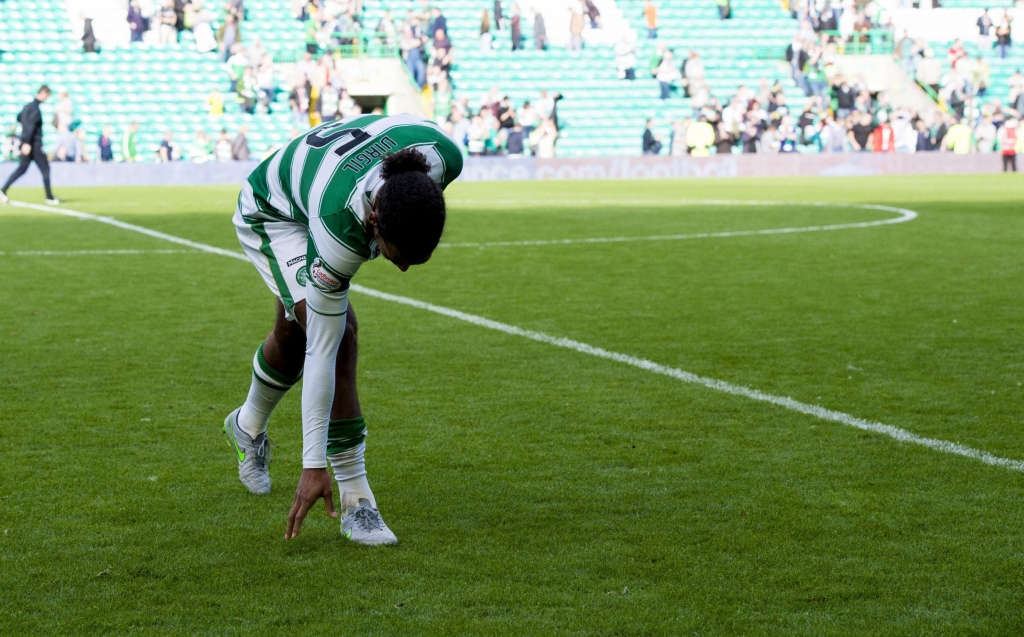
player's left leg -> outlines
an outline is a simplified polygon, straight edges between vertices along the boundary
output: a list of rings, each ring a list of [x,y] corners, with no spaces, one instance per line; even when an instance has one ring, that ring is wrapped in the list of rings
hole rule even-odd
[[[46,155],[41,146],[33,146],[32,151],[32,159],[36,164],[40,171],[42,176],[47,203],[54,204],[59,204],[60,202],[52,193],[50,182],[50,168]]]
[[[368,483],[364,457],[365,451],[366,426],[359,403],[356,384],[358,349],[358,324],[351,304],[347,312],[345,332],[336,361],[335,394],[328,434],[328,459],[334,471],[340,495],[342,515],[342,532],[349,540],[368,545],[395,544],[398,540],[381,518],[374,496]]]

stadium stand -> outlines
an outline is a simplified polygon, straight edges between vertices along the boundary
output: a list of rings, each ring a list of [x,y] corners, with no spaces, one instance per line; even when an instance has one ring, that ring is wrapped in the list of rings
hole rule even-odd
[[[564,96],[557,109],[563,132],[558,146],[561,157],[638,153],[645,119],[652,118],[667,122],[694,115],[689,99],[676,97],[666,101],[660,100],[658,84],[646,64],[658,44],[674,48],[681,55],[694,48],[703,58],[712,95],[722,100],[730,97],[740,85],[757,86],[763,79],[779,80],[796,95],[795,86],[774,60],[756,59],[759,47],[784,50],[797,24],[771,0],[741,0],[733,9],[745,17],[721,22],[714,4],[701,0],[681,0],[662,10],[659,40],[647,40],[643,33],[637,40],[637,81],[619,80],[613,45],[588,45],[580,52],[571,52],[553,45],[543,52],[533,48],[532,25],[524,16],[526,42],[522,51],[512,52],[508,30],[498,33],[493,50],[482,53],[479,42],[481,4],[475,0],[446,0],[439,3],[448,19],[449,33],[459,57],[452,74],[456,96],[468,98],[473,106],[495,85],[519,107],[526,100],[536,100],[542,90],[559,92]],[[642,1],[619,0],[618,5],[634,31],[642,31]],[[758,42],[745,46],[736,42]]]
[[[584,26],[582,51],[568,48],[570,11],[579,0],[520,0],[523,42],[520,50],[512,51],[508,18],[514,3],[502,2],[506,20],[502,31],[492,25],[492,45],[481,44],[481,13],[495,4],[489,0],[362,0],[357,33],[335,34],[334,51],[340,55],[399,55],[395,41],[385,46],[376,26],[390,13],[398,23],[410,13],[433,5],[443,11],[456,59],[450,71],[454,101],[463,100],[474,114],[487,94],[508,95],[517,109],[527,100],[535,104],[543,91],[560,95],[558,156],[577,157],[638,154],[647,119],[654,119],[661,127],[699,116],[699,104],[708,96],[725,105],[742,85],[764,96],[770,84],[785,93],[788,112],[795,117],[810,100],[792,78],[783,53],[802,23],[774,0],[733,0],[728,20],[721,19],[718,4],[709,0],[658,1],[658,38],[648,38],[644,16],[645,0],[593,0],[602,12],[601,29]],[[246,0],[241,42],[249,47],[259,38],[261,49],[273,57],[276,92],[269,112],[244,112],[232,91],[219,51],[202,52],[190,30],[181,31],[178,43],[159,44],[154,37],[128,45],[126,25],[121,19],[122,37],[106,37],[98,53],[82,53],[80,10],[89,8],[106,16],[101,36],[118,27],[114,0],[8,0],[0,4],[0,82],[0,117],[5,133],[26,100],[42,82],[69,93],[74,106],[74,123],[86,132],[86,146],[92,151],[103,127],[112,126],[118,139],[132,122],[139,122],[138,160],[153,161],[167,131],[183,149],[200,129],[213,138],[222,127],[232,134],[246,125],[252,157],[260,157],[289,138],[295,128],[305,128],[305,117],[291,113],[288,100],[297,62],[311,41],[309,23],[295,18],[295,4],[284,0]],[[675,68],[692,52],[699,54],[707,91],[699,100],[677,87],[666,100],[652,66],[666,49],[675,52]],[[1004,60],[966,40],[965,51],[972,59],[980,53],[990,68],[989,92],[983,99],[1009,100],[1012,75],[1024,65],[1024,47],[1013,47]],[[942,89],[936,97],[948,109],[949,83],[959,79],[950,71],[949,42],[935,41],[929,45],[944,66]],[[533,8],[545,17],[550,43],[546,50],[537,50],[533,37]],[[617,50],[623,46],[635,50],[635,80],[624,79]],[[225,95],[224,115],[210,115],[205,100],[216,88]],[[948,13],[969,28],[975,9],[964,8]],[[821,145],[802,136],[797,151],[816,151]],[[223,24],[224,7],[215,7],[212,27]],[[975,0],[953,0],[958,7],[983,6]],[[421,100],[430,113],[432,90],[428,87]],[[45,117],[53,117],[53,100],[44,106]],[[318,33],[322,53],[326,33]],[[892,29],[879,31],[889,39]]]
[[[518,106],[547,90],[561,93],[559,154],[565,157],[636,153],[646,117],[669,121],[693,115],[689,100],[679,97],[662,102],[656,81],[645,66],[657,43],[681,50],[695,49],[704,56],[708,86],[719,99],[729,97],[740,84],[756,85],[762,78],[781,78],[788,87],[796,89],[773,61],[755,59],[756,47],[730,44],[738,41],[759,42],[759,46],[783,48],[796,24],[770,0],[741,0],[733,9],[744,17],[721,23],[712,4],[696,0],[687,0],[662,10],[662,37],[656,42],[638,38],[636,82],[618,79],[613,45],[589,44],[580,52],[570,52],[558,45],[541,52],[535,49],[528,15],[524,15],[524,49],[512,52],[507,30],[498,34],[493,51],[482,53],[479,46],[480,3],[475,0],[443,0],[436,4],[443,9],[459,59],[452,73],[456,97],[468,97],[472,105],[496,84]],[[67,90],[76,99],[76,115],[89,115],[87,142],[92,147],[103,125],[112,124],[119,135],[133,120],[142,124],[138,142],[142,159],[152,159],[167,129],[181,145],[199,129],[250,127],[250,143],[257,154],[285,140],[292,125],[284,108],[270,116],[240,113],[235,102],[227,100],[225,116],[214,120],[204,112],[204,99],[216,87],[223,87],[221,65],[213,54],[197,54],[191,34],[183,31],[179,45],[143,45],[108,47],[96,55],[82,54],[61,3],[56,0],[0,4],[5,19],[17,20],[25,11],[25,19],[6,32],[14,37],[0,45],[5,52],[0,77],[11,88],[0,101],[0,117],[9,122],[42,77],[58,90]],[[287,3],[271,0],[249,0],[243,32],[246,41],[259,36],[265,49],[279,59],[287,59],[306,45],[302,24],[291,16]],[[364,31],[371,32],[386,10],[401,13],[412,4],[371,0],[365,3]],[[619,0],[630,25],[641,26],[642,2]],[[48,11],[47,19],[29,18],[33,11]],[[280,92],[278,104],[286,105],[286,91]]]
[[[1009,57],[1001,59],[994,54],[991,47],[980,48],[976,42],[964,41],[962,44],[968,60],[972,62],[981,56],[990,69],[987,95],[991,99],[999,99],[1005,104],[1009,98],[1010,77],[1019,69],[1024,69],[1024,47],[1012,47]],[[933,41],[928,44],[934,55],[942,59],[944,76],[948,80],[952,64],[951,59],[947,52],[955,46],[956,41]],[[967,80],[971,79],[971,70],[968,66],[963,72]]]
[[[133,121],[140,124],[137,142],[139,161],[153,161],[165,131],[171,131],[179,145],[185,145],[200,128],[212,136],[222,128],[233,132],[248,124],[250,145],[256,156],[285,141],[292,126],[285,93],[278,95],[278,108],[270,114],[243,114],[236,101],[226,100],[224,116],[211,118],[203,104],[214,87],[226,92],[228,83],[223,68],[215,53],[198,54],[189,33],[184,31],[179,44],[164,45],[140,44],[106,47],[96,54],[83,53],[77,37],[71,32],[69,17],[60,0],[14,0],[0,3],[0,21],[6,26],[0,33],[0,82],[6,89],[0,93],[0,119],[5,129],[14,121],[20,109],[41,83],[47,83],[56,91],[68,91],[74,103],[75,121],[86,127],[86,147],[92,151],[104,125],[112,126],[118,139]],[[281,16],[268,8],[281,3],[253,3],[252,12],[258,19],[250,26],[256,34],[267,37],[267,50],[291,50],[290,30],[272,26],[281,23]],[[43,105],[47,122],[53,115],[54,101]],[[50,131],[46,145],[51,148],[56,138]],[[114,154],[120,159],[120,144]]]

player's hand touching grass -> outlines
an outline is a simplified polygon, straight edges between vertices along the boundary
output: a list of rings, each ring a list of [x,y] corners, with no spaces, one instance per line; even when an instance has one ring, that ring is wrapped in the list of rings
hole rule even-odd
[[[309,511],[320,498],[324,499],[328,515],[335,519],[338,515],[333,504],[333,493],[330,476],[327,468],[321,469],[304,469],[301,475],[293,504],[289,513],[285,539],[291,539],[297,537],[304,519]]]

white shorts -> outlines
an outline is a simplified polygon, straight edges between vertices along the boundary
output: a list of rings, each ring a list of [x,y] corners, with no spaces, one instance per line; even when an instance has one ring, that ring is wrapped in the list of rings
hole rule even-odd
[[[306,283],[308,276],[306,265],[309,232],[306,226],[295,221],[277,219],[258,210],[253,199],[251,187],[247,183],[239,198],[239,202],[233,220],[240,244],[272,292],[283,304],[287,320],[295,320],[293,309],[294,305],[306,299]]]

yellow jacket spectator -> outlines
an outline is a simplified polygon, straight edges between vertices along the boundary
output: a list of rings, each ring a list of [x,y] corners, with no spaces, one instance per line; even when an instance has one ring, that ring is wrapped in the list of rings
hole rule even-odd
[[[706,118],[701,117],[700,121],[693,123],[687,128],[686,135],[687,146],[691,149],[690,154],[695,157],[705,157],[710,156],[710,147],[714,144],[715,138],[714,128],[707,122]]]
[[[224,96],[218,89],[214,88],[206,99],[205,104],[209,114],[212,116],[221,116],[224,112]]]
[[[942,151],[951,150],[954,154],[961,155],[969,154],[972,151],[973,139],[971,128],[961,121],[954,125],[948,130],[942,144]]]

